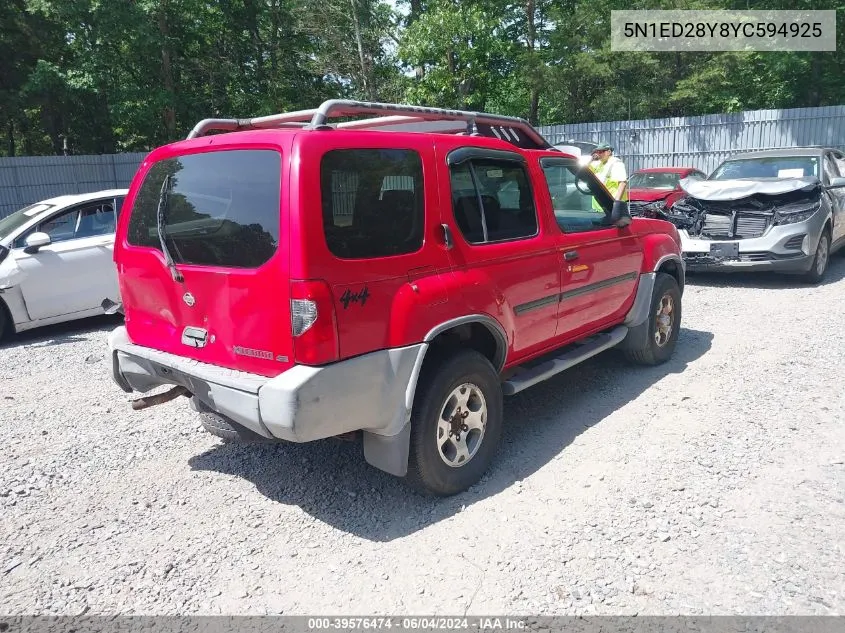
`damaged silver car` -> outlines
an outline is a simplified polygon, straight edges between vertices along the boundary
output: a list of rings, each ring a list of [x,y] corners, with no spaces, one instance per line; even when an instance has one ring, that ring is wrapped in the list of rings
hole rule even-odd
[[[676,225],[681,235],[684,259],[688,270],[764,270],[803,275],[806,281],[816,283],[822,280],[827,270],[830,256],[845,244],[845,157],[841,151],[830,148],[796,148],[744,154],[724,161],[706,180],[682,179],[680,184],[686,194],[669,209],[664,209],[659,215]]]

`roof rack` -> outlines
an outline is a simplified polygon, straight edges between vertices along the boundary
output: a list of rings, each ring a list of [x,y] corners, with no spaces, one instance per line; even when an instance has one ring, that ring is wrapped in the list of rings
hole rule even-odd
[[[527,121],[520,118],[494,114],[408,105],[345,100],[327,100],[318,108],[245,119],[205,119],[196,124],[187,138],[191,139],[205,135],[213,131],[229,131],[293,127],[318,130],[329,129],[379,129],[397,131],[464,133],[468,135],[495,137],[523,148],[534,149],[548,149],[552,145]],[[330,118],[360,116],[369,114],[372,118],[341,122],[332,127],[328,122]]]

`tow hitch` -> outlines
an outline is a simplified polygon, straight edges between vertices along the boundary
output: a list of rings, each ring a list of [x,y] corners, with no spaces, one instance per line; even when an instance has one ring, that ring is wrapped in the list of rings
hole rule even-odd
[[[187,388],[180,386],[176,386],[166,392],[140,398],[132,401],[131,404],[133,410],[140,410],[168,402],[182,396],[189,396],[191,395]]]

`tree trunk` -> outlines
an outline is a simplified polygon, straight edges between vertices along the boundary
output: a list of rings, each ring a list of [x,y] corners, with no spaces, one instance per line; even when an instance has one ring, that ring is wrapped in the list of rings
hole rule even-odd
[[[821,71],[821,66],[818,59],[818,55],[811,55],[811,83],[810,102],[807,107],[820,107],[822,100]]]
[[[9,116],[7,123],[7,141],[8,157],[14,157],[16,148],[15,146],[14,123],[13,118]]]
[[[423,11],[422,0],[410,0],[410,12],[407,21],[407,25],[409,26],[421,16]],[[417,79],[422,79],[425,74],[425,70],[423,66],[418,66],[414,68],[414,74]]]
[[[535,0],[526,0],[527,44],[532,65],[531,73],[529,77],[530,85],[530,99],[528,120],[533,125],[538,125],[540,92],[539,87],[539,78],[535,76],[534,57],[536,45],[535,4]]]
[[[368,100],[375,100],[374,87],[371,80],[369,69],[369,65],[365,54],[358,10],[358,0],[350,0],[352,11],[352,16],[354,32],[358,52],[360,67],[363,92]]]
[[[167,8],[167,0],[163,0],[159,6],[158,19],[158,26],[161,39],[162,77],[163,87],[167,95],[167,103],[164,110],[164,121],[168,140],[174,140],[176,136],[175,92],[172,68],[172,53],[170,48],[169,27],[166,14]]]

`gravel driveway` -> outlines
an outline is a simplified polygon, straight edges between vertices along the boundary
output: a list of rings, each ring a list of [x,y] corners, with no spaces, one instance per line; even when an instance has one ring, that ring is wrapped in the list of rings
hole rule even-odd
[[[201,431],[185,399],[136,413],[109,377],[105,339],[117,320],[105,318],[23,334],[0,347],[0,609],[8,614],[132,613],[489,614],[675,614],[845,614],[845,408],[841,362],[845,354],[845,258],[834,258],[827,284],[809,288],[782,276],[691,276],[684,300],[683,328],[674,360],[660,368],[632,369],[612,351],[506,402],[506,437],[492,473],[470,492],[441,501],[415,496],[399,481],[366,465],[357,445],[333,440],[307,445],[232,447]]]

